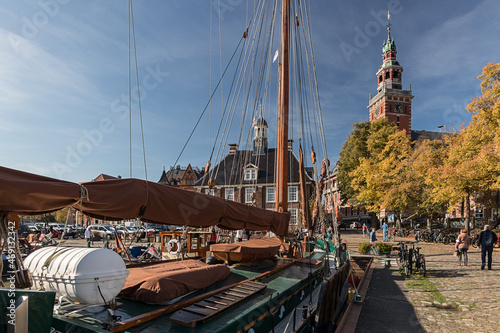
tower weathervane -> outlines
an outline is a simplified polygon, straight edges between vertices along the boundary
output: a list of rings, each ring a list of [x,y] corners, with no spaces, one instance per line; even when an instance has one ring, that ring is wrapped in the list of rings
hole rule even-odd
[[[387,25],[388,37],[389,41],[391,39],[390,34],[391,27],[390,18],[390,14],[389,9],[387,13],[387,18],[388,23]]]

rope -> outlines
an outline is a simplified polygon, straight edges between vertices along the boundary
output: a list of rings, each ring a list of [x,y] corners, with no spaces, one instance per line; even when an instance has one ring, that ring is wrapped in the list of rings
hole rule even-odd
[[[193,129],[190,134],[179,155],[173,165],[177,165],[177,163],[184,151],[191,138],[200,122],[208,107],[214,95],[221,83],[223,78],[233,59],[235,54],[241,43],[243,39],[244,38],[241,38],[235,50],[232,55],[228,64],[224,70],[224,71],[215,88],[204,108]]]

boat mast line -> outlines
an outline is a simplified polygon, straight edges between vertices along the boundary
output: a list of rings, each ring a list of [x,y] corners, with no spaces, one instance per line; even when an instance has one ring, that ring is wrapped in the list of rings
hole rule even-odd
[[[236,53],[236,52],[240,46],[242,41],[246,38],[242,37],[239,42],[228,63],[223,73],[216,86],[209,99],[204,108],[193,129],[190,134],[179,155],[173,165],[175,166],[179,160],[188,144],[194,133],[210,104],[212,99],[221,83],[224,76]]]

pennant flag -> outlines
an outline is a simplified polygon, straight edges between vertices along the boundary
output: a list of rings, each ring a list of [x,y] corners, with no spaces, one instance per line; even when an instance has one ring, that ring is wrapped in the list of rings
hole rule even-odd
[[[148,253],[154,257],[158,259],[161,259],[161,257],[159,253],[157,252],[156,248],[155,248],[152,246],[150,246],[147,250]]]
[[[275,62],[277,58],[279,53],[277,49],[276,51],[273,58],[273,64]]]

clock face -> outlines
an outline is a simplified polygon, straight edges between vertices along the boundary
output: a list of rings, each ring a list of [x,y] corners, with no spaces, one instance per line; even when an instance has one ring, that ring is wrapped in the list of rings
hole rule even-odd
[[[376,107],[374,113],[376,117],[379,116],[380,112],[380,107]]]
[[[394,107],[396,112],[400,112],[400,114],[403,110],[403,105],[400,103],[395,103]]]

